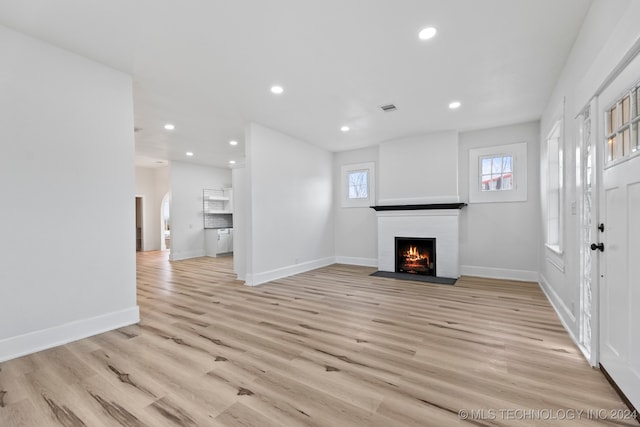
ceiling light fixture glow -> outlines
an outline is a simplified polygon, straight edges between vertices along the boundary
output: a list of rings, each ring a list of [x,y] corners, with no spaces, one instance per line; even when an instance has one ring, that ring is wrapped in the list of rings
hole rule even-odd
[[[283,92],[283,88],[280,86],[275,85],[277,86],[271,86],[271,92],[275,94],[282,94]]]
[[[232,141],[229,141],[229,144],[233,146],[239,145],[238,144],[238,142],[234,140],[230,140]]]
[[[428,40],[434,37],[437,31],[436,28],[432,27],[428,27],[421,30],[418,35],[419,39],[424,40]]]
[[[236,164],[236,161],[235,160],[231,160],[230,159],[229,164]]]
[[[169,130],[173,130],[175,129],[175,125],[171,124],[172,123],[168,123],[164,125],[164,129]]]
[[[348,132],[350,130],[349,126],[343,126],[339,129],[343,132]]]
[[[449,108],[452,109],[456,109],[460,107],[461,105],[461,103],[457,101],[456,101],[449,103]]]
[[[190,157],[194,155],[194,153],[192,152],[186,152],[186,154],[185,152],[186,156],[190,156]]]

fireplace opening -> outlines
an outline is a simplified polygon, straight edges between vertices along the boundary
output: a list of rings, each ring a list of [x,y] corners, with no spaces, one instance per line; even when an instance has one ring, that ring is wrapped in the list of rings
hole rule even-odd
[[[431,238],[395,237],[395,251],[396,255],[395,266],[395,272],[431,276],[436,276],[436,247],[435,238]]]

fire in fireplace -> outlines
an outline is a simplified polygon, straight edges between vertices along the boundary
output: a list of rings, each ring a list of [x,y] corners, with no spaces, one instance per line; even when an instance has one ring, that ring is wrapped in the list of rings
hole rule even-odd
[[[395,237],[395,249],[396,253],[395,272],[415,274],[430,276],[436,276],[436,267],[435,259],[436,251],[435,238],[417,238]]]

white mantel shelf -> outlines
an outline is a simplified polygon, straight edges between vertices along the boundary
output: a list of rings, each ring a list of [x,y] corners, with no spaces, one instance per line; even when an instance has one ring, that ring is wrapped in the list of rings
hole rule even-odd
[[[461,209],[468,205],[465,203],[435,203],[433,204],[417,204],[395,205],[388,205],[372,206],[370,207],[378,212],[383,211],[400,211],[423,210],[442,210],[457,209]]]

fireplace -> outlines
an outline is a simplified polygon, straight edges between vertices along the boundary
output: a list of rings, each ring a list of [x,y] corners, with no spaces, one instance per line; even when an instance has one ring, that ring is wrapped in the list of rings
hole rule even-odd
[[[436,238],[395,237],[395,272],[400,273],[405,273],[429,276],[436,276]]]

